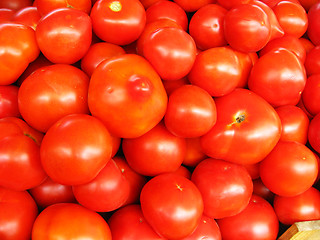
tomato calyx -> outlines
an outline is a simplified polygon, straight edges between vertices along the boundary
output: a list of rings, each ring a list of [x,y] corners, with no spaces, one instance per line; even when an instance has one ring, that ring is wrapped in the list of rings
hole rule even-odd
[[[110,3],[109,8],[112,10],[110,11],[117,12],[121,11],[122,7],[122,3],[121,5],[120,1],[114,1]]]

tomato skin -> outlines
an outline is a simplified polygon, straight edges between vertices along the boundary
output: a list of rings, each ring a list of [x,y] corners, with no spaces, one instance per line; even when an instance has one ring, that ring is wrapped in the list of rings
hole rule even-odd
[[[229,161],[241,164],[253,164],[262,161],[269,153],[277,143],[281,135],[281,122],[277,114],[272,106],[266,102],[263,98],[249,90],[245,89],[236,89],[232,92],[222,97],[215,99],[217,114],[217,122],[210,131],[201,137],[201,145],[204,153],[213,158]]]
[[[34,223],[32,231],[32,240],[47,240],[52,239],[52,235],[57,239],[65,240],[70,239],[78,239],[85,238],[89,240],[112,240],[110,229],[108,225],[104,219],[97,213],[89,210],[85,208],[80,205],[73,203],[60,203],[49,206],[45,209],[39,214]]]
[[[307,14],[308,18],[308,24],[307,35],[311,41],[314,45],[319,45],[320,43],[320,13],[320,3],[318,2],[319,3],[315,3],[309,10]]]
[[[59,8],[50,12],[41,18],[39,21],[35,32],[38,45],[41,51],[47,59],[54,63],[72,64],[80,60],[85,54],[89,48],[92,40],[92,24],[89,15],[80,10],[68,8]]]
[[[231,92],[235,89],[241,78],[241,70],[239,61],[235,52],[231,48],[225,47],[216,47],[200,52],[196,57],[195,61],[191,70],[188,75],[188,78],[191,84],[198,86],[202,88],[208,92],[211,96],[218,97],[225,95]]]
[[[102,120],[112,135],[124,138],[134,138],[142,135],[147,132],[159,123],[165,114],[168,98],[159,76],[155,71],[147,60],[140,56],[133,54],[125,54],[109,60],[103,61],[95,70],[90,80],[88,95],[88,99],[89,109],[92,115]]]
[[[36,6],[40,14],[43,16],[54,10],[58,8],[66,8],[66,7],[83,11],[88,14],[90,13],[91,7],[91,0],[36,0]]]
[[[305,107],[310,114],[314,116],[319,113],[320,113],[320,108],[318,104],[317,103],[319,102],[320,98],[320,74],[316,74],[309,76],[307,79],[306,85],[302,94],[302,100],[304,104]]]
[[[35,30],[38,22],[40,20],[41,16],[39,13],[37,8],[35,7],[30,6],[23,8],[16,12],[15,13],[12,18],[12,21],[17,23],[24,24],[29,26]]]
[[[316,152],[320,153],[320,133],[319,135],[320,127],[320,113],[318,113],[318,114],[314,116],[310,122],[308,132],[308,140],[311,146]]]
[[[196,229],[201,219],[203,212],[203,202],[201,194],[197,187],[187,178],[171,173],[165,173],[154,177],[145,184],[140,195],[141,208],[144,216],[147,221],[160,236],[171,239],[180,239],[189,235]]]
[[[211,4],[216,3],[216,0],[174,0],[174,2],[175,2],[181,6],[186,12],[194,12],[201,8],[202,7],[208,4]]]
[[[119,45],[126,45],[131,43],[137,40],[143,29],[146,23],[146,15],[145,10],[142,4],[137,0],[132,0],[126,1],[122,0],[118,1],[112,0],[102,0],[96,2],[93,6],[91,10],[90,16],[92,20],[92,24],[94,33],[103,41]]]
[[[36,70],[28,77],[24,80],[19,89],[18,98],[18,103],[21,114],[27,123],[34,128],[40,131],[45,132],[60,118],[69,114],[85,114],[89,113],[87,95],[89,83],[89,79],[87,75],[79,69],[73,66],[66,64],[54,64]]]
[[[1,95],[0,102],[0,119],[6,117],[20,117],[21,115],[18,106],[18,93],[19,89],[17,86],[13,85],[8,85],[4,86],[0,86],[0,97]]]
[[[234,216],[229,217],[221,219],[217,221],[221,231],[222,239],[227,240],[253,239],[260,240],[273,240],[277,238],[279,227],[279,223],[276,215],[271,205],[265,200],[259,196],[253,195],[247,207],[240,213]]]
[[[1,187],[0,188],[0,235],[2,240],[30,240],[31,236],[32,227],[35,220],[38,214],[38,209],[36,203],[27,191],[16,191]]]
[[[305,221],[318,220],[320,217],[320,191],[313,187],[310,187],[309,189],[302,193],[296,196],[290,197],[284,197],[276,195],[274,199],[274,209],[277,215],[280,222],[286,225],[290,225],[296,222]]]
[[[11,9],[15,11],[19,10],[25,7],[31,6],[32,4],[32,0],[2,0],[0,4],[0,8],[6,8]]]
[[[266,13],[259,6],[250,4],[241,4],[229,10],[225,16],[224,21],[224,30],[225,38],[232,48],[239,51],[246,52],[256,52],[262,49],[268,42],[270,38],[271,34],[271,29],[270,22]],[[250,24],[250,28],[246,27]]]
[[[182,163],[186,152],[186,142],[184,138],[181,138],[174,135],[166,128],[162,121],[158,125],[140,137],[134,138],[123,139],[122,144],[122,149],[125,157],[130,167],[138,173],[147,176],[155,176],[162,173],[166,173],[176,171]]]
[[[316,158],[311,150],[302,143],[291,141],[279,141],[272,151],[268,155],[260,164],[260,177],[265,186],[277,195],[288,197],[300,194],[310,188],[314,184],[318,174],[318,163]]]
[[[192,37],[187,33],[183,30],[178,28],[160,28],[148,36],[144,41],[142,54],[149,61],[163,80],[177,80],[182,78],[186,76],[190,71],[195,60],[196,56],[196,46],[194,41]]]
[[[301,95],[306,83],[306,72],[303,64],[295,54],[287,49],[282,48],[278,50],[271,51],[259,58],[253,67],[248,80],[248,86],[250,90],[260,95],[273,106],[276,107],[286,105],[295,105],[299,102]]]
[[[306,56],[305,65],[306,72],[308,76],[310,76],[316,74],[320,74],[320,69],[319,71],[320,63],[320,46],[316,46],[310,50]]]
[[[50,178],[56,182],[65,185],[74,185],[87,183],[97,176],[99,172],[103,169],[111,157],[112,149],[112,139],[109,132],[105,127],[101,121],[92,116],[84,114],[71,114],[62,118],[52,125],[43,138],[40,148],[41,161],[44,168]]]
[[[248,204],[253,190],[253,186],[251,178],[246,169],[242,166],[232,163],[217,159],[207,158],[199,163],[195,168],[192,174],[191,180],[197,187],[201,193],[204,204],[204,214],[212,218],[217,219],[223,218],[235,215],[241,212]]]
[[[246,4],[250,3],[250,0],[228,0],[230,1],[217,0],[217,3],[223,7],[229,10],[230,9],[239,6],[237,5]]]
[[[190,167],[195,167],[198,163],[207,158],[207,156],[203,153],[200,142],[200,137],[196,138],[186,138],[186,145],[187,143],[186,153],[185,157],[183,161],[183,165]]]
[[[269,189],[265,186],[261,180],[261,178],[259,178],[254,180],[253,181],[253,194],[257,195],[263,198],[269,202],[269,203],[273,203],[273,202],[275,195],[274,193],[269,190],[271,189]]]

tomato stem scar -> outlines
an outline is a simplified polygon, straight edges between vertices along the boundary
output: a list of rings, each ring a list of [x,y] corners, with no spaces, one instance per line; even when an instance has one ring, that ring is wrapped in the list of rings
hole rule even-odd
[[[117,12],[121,11],[122,7],[122,3],[121,5],[120,1],[114,1],[110,3],[109,7],[112,11]]]

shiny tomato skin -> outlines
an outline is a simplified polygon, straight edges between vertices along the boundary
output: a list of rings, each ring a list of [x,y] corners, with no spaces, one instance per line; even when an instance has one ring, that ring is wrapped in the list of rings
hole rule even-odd
[[[194,12],[201,8],[202,7],[208,4],[216,3],[216,0],[174,0],[174,2],[175,2],[181,6],[186,12]]]
[[[319,113],[320,113],[320,108],[318,103],[320,99],[320,74],[316,74],[309,76],[307,79],[306,85],[302,94],[302,100],[304,104],[305,107],[310,114],[314,116]]]
[[[306,72],[308,76],[310,76],[316,74],[320,74],[320,69],[319,71],[320,65],[320,46],[316,46],[310,50],[306,56],[305,65]]]
[[[83,11],[88,14],[90,13],[92,2],[91,4],[91,0],[36,0],[36,6],[40,14],[43,16],[54,10],[58,8],[66,8],[66,7],[75,9]]]
[[[253,181],[253,194],[257,195],[263,198],[269,202],[269,203],[273,203],[273,202],[275,195],[274,193],[269,190],[271,189],[269,189],[265,186],[261,180],[261,178],[259,178],[254,180]]]
[[[19,10],[25,7],[31,6],[32,4],[32,0],[2,0],[0,4],[0,8],[6,8],[11,9],[15,11]]]
[[[12,18],[12,21],[17,23],[24,24],[29,26],[35,30],[39,20],[40,20],[41,16],[39,13],[37,8],[32,6],[28,6],[28,7],[23,8],[16,12],[15,13]]]
[[[13,85],[8,85],[4,86],[0,86],[0,94],[1,98],[0,99],[0,118],[9,117],[20,117],[21,115],[18,106],[18,93],[19,89],[17,86]]]
[[[183,161],[183,165],[190,167],[195,167],[198,163],[207,158],[207,156],[203,153],[200,142],[200,137],[196,138],[186,138],[186,142],[187,146],[186,153],[185,157]]]
[[[308,131],[308,141],[313,149],[317,152],[320,153],[320,117],[320,113],[318,113],[318,114],[314,116],[310,122],[309,128]]]
[[[281,122],[279,117],[272,106],[261,97],[249,90],[239,88],[228,94],[215,100],[217,112],[217,122],[210,131],[201,137],[201,145],[204,153],[213,158],[221,159],[241,164],[253,164],[262,161],[269,153],[277,143],[281,135]]]
[[[183,30],[178,28],[160,28],[148,36],[144,41],[142,54],[150,62],[159,75],[163,80],[177,80],[182,78],[186,76],[190,71],[192,67],[196,57],[196,46],[194,41],[192,37],[187,33]]]
[[[276,195],[273,202],[274,208],[280,222],[286,225],[291,225],[295,223],[295,222],[306,221],[318,220],[320,217],[320,194],[319,190],[311,186],[309,189],[302,193],[296,196],[290,197],[284,197]]]
[[[111,240],[112,238],[109,226],[103,218],[97,213],[87,209],[79,204],[71,203],[59,203],[50,206],[43,210],[37,217],[34,223],[32,231],[32,239],[37,240],[52,239],[53,237],[60,240],[75,239],[102,240]]]
[[[230,9],[234,7],[238,7],[237,6],[242,4],[246,4],[250,3],[250,0],[231,0],[227,1],[221,0],[217,0],[217,3],[223,7],[229,10]]]
[[[295,105],[299,102],[301,95],[306,83],[306,72],[303,64],[295,54],[289,50],[282,48],[278,50],[271,51],[259,58],[253,67],[248,80],[248,85],[249,89],[262,97],[273,106],[276,107],[286,105]]]
[[[201,194],[197,187],[188,178],[171,173],[165,173],[154,177],[145,184],[141,192],[140,199],[142,212],[146,220],[157,233],[164,238],[175,239],[180,239],[189,235],[196,229],[201,219],[203,212],[203,202]]]
[[[35,32],[38,45],[41,51],[47,59],[54,63],[72,64],[80,60],[85,54],[89,48],[92,40],[92,24],[89,15],[84,12],[83,11],[69,8],[59,8],[50,12],[41,18],[39,21]]]
[[[64,185],[74,185],[87,183],[96,177],[98,174],[105,166],[111,157],[112,149],[112,139],[109,132],[102,122],[96,118],[92,116],[84,114],[70,114],[62,118],[52,125],[43,138],[40,148],[41,161],[44,168],[49,177],[54,181]]]
[[[91,77],[88,92],[88,99],[89,109],[92,114],[104,122],[111,134],[118,137],[127,138],[134,138],[143,135],[159,123],[162,119],[165,113],[167,104],[167,95],[163,85],[159,76],[147,60],[140,56],[133,54],[125,54],[102,62],[96,69]]]
[[[139,36],[143,30],[146,23],[146,15],[145,10],[143,6],[139,0],[117,0],[119,1],[111,0],[102,0],[96,2],[93,6],[91,10],[90,16],[92,20],[92,24],[94,33],[103,41],[119,45],[126,45],[131,43],[138,39]]]
[[[87,97],[89,83],[89,79],[87,75],[79,69],[73,66],[66,64],[54,64],[36,70],[36,71],[24,80],[19,89],[18,100],[19,109],[25,121],[31,126],[41,132],[45,132],[59,119],[69,114],[88,114],[89,112]]]
[[[32,227],[35,220],[38,214],[38,210],[37,205],[33,199],[27,191],[19,191],[11,190],[6,188],[0,187],[0,235],[2,240],[29,240],[31,237]]]
[[[274,193],[278,195],[288,197],[300,194],[310,188],[314,184],[318,174],[318,162],[312,151],[302,143],[291,141],[279,141],[277,144],[264,160],[260,164],[260,178],[267,188]]]
[[[320,3],[318,2],[317,2],[310,8],[307,14],[308,18],[308,24],[307,35],[311,41],[314,45],[319,45],[320,43]]]
[[[222,235],[222,239],[227,240],[253,239],[260,240],[273,240],[277,238],[279,227],[279,223],[275,212],[269,202],[262,198],[253,194],[248,205],[242,212],[234,216],[228,217],[217,221]]]
[[[253,190],[253,186],[251,178],[247,170],[243,166],[218,159],[207,158],[199,163],[195,168],[192,174],[191,180],[197,187],[201,193],[204,204],[204,213],[205,215],[215,219],[219,219],[235,215],[241,212],[248,204]]]

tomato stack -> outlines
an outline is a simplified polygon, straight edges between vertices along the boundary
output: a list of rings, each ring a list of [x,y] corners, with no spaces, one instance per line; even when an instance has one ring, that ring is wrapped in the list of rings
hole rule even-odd
[[[319,162],[320,144],[320,2],[315,0],[61,0],[1,0],[0,8],[0,240],[45,240],[90,239],[99,240],[150,239],[193,240],[199,239],[226,240],[231,239],[270,240],[275,239],[292,224],[299,221],[320,220]]]

